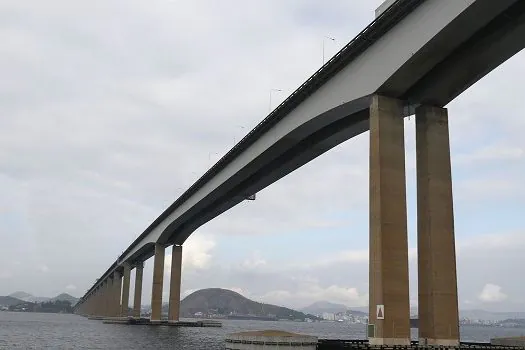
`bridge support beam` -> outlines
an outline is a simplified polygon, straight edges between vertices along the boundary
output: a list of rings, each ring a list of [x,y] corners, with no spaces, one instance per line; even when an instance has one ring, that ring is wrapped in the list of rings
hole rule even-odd
[[[120,312],[120,316],[123,317],[127,317],[128,315],[129,302],[130,280],[130,265],[126,262],[123,267],[123,278],[122,295],[122,299]]]
[[[120,272],[116,271],[113,274],[113,281],[111,303],[111,316],[118,317],[120,316],[121,300],[122,278],[122,276]]]
[[[111,297],[111,293],[112,279],[108,277],[105,281],[104,283],[103,294],[103,299],[104,311],[102,315],[105,316],[111,316]]]
[[[141,310],[142,285],[143,275],[143,262],[139,262],[135,267],[135,279],[134,298],[133,317],[136,318],[140,318]]]
[[[370,234],[369,319],[369,337],[370,345],[410,345],[409,283],[406,198],[403,103],[395,99],[377,95],[372,98],[370,109]]]
[[[418,284],[419,336],[421,344],[453,346],[459,344],[459,325],[454,224],[448,118],[447,110],[439,107],[421,106],[416,111],[417,188],[418,242]]]
[[[90,294],[87,299],[83,301],[80,311],[82,311],[83,316],[84,315],[95,315],[97,312],[97,306],[98,288],[96,288],[95,291]]]
[[[170,287],[169,311],[168,320],[170,322],[175,322],[179,321],[180,300],[181,280],[182,256],[182,245],[173,245],[172,252],[171,274]]]
[[[82,305],[82,310],[84,315],[85,314],[93,315],[97,314],[97,304],[98,292],[98,288],[96,288],[94,292],[89,296],[89,299],[84,301]]]
[[[98,315],[102,316],[106,316],[107,314],[107,280],[101,283],[100,290],[99,311]]]
[[[165,248],[161,244],[156,244],[155,249],[153,275],[151,309],[152,307],[151,316],[151,322],[160,322],[161,318],[162,304],[163,282],[164,268]]]
[[[114,307],[115,301],[114,293],[115,289],[115,282],[114,275],[111,275],[108,279],[108,284],[106,293],[107,293],[106,299],[107,299],[106,305],[107,305],[106,315],[109,317],[114,317],[115,315]]]

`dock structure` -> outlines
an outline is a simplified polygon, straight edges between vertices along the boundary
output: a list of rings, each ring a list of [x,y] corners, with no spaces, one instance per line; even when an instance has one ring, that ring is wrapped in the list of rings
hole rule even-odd
[[[521,349],[525,349],[525,336],[521,336],[519,337],[513,337],[495,338],[491,339],[491,345],[496,346],[507,346],[518,347]]]
[[[425,345],[421,344],[417,341],[411,341],[410,345],[401,345],[391,346],[370,344],[368,340],[348,340],[326,339],[319,339],[316,350],[336,350],[359,349],[396,349],[400,350],[441,349],[489,350],[518,350],[525,349],[525,337],[519,338],[510,338],[492,339],[491,343],[471,342],[460,342],[460,344],[455,346],[445,346]]]
[[[148,326],[160,326],[183,327],[222,327],[222,323],[218,321],[214,320],[181,321],[164,320],[165,319],[152,322],[149,318],[120,317],[105,317],[95,316],[93,317],[88,317],[88,319],[93,320],[98,320],[105,324],[135,325]]]

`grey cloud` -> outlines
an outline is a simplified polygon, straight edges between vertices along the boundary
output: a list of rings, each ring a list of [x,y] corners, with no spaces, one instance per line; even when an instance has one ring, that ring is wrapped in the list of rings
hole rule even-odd
[[[346,303],[351,306],[366,305],[368,288],[368,262],[367,251],[351,250],[341,250],[340,253],[316,257],[303,264],[301,256],[291,257],[290,262],[285,264],[272,262],[271,253],[265,254],[258,252],[254,255],[259,263],[247,261],[239,265],[212,264],[209,269],[186,271],[183,277],[183,288],[186,292],[211,286],[230,288],[235,287],[248,296],[258,300],[296,307],[301,307],[318,300],[329,300]],[[458,282],[460,305],[462,309],[481,308],[494,311],[503,310],[523,310],[522,287],[519,269],[525,262],[522,252],[525,247],[525,234],[521,232],[501,233],[480,236],[477,240],[458,240]],[[417,260],[413,253],[410,263],[412,305],[417,307]]]

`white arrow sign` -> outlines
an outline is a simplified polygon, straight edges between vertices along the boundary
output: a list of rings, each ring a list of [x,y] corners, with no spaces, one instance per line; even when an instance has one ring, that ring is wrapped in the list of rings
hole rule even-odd
[[[377,305],[376,315],[376,319],[383,320],[384,320],[385,316],[384,311],[384,305]]]

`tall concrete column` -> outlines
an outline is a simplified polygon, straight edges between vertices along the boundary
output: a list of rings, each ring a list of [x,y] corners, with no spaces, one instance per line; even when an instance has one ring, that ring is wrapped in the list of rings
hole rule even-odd
[[[172,252],[171,274],[170,285],[169,311],[168,320],[171,322],[175,322],[179,321],[180,300],[181,278],[182,256],[182,245],[173,245]]]
[[[101,286],[99,285],[96,289],[95,294],[94,305],[94,309],[93,314],[96,315],[101,315]]]
[[[409,282],[408,263],[407,220],[406,203],[405,160],[403,106],[401,101],[381,96],[373,96],[370,110],[370,225],[369,310],[369,334],[370,343],[376,345],[410,345]]]
[[[106,315],[109,317],[114,317],[115,315],[115,310],[114,306],[115,302],[114,292],[115,288],[115,282],[113,275],[108,277],[107,293],[106,300],[106,308],[107,306]]]
[[[89,297],[88,301],[84,301],[82,305],[83,314],[96,315],[96,309],[97,303],[96,305],[97,295],[97,288],[95,288],[95,289],[89,296]]]
[[[159,244],[155,244],[155,250],[154,261],[153,276],[151,308],[152,308],[151,315],[151,322],[160,322],[161,318],[162,300],[163,284],[164,264],[165,252],[165,248]]]
[[[103,316],[111,316],[111,293],[112,279],[108,277],[104,283],[103,296],[104,311]]]
[[[103,283],[101,283],[98,288],[98,293],[97,300],[96,305],[97,303],[95,315],[99,316],[103,315],[104,306],[103,301]]]
[[[447,110],[439,107],[421,106],[416,111],[417,188],[418,242],[418,283],[419,337],[422,344],[454,346],[459,344],[459,324],[454,227],[452,186],[448,118]]]
[[[77,305],[75,312],[76,313],[83,315],[87,314],[91,314],[89,312],[89,308],[87,300],[85,300],[79,305]]]
[[[143,273],[143,267],[144,267],[142,262],[141,262],[136,265],[135,270],[136,275],[135,276],[134,300],[133,317],[138,318],[140,318],[141,306],[142,287]]]
[[[122,275],[119,271],[115,271],[113,275],[113,303],[112,308],[113,316],[118,317],[120,316],[121,304],[122,282]]]
[[[129,264],[125,262],[124,266],[123,275],[122,297],[122,298],[120,314],[121,317],[127,317],[128,315],[129,301],[130,279],[130,271],[131,269]]]
[[[97,289],[97,295],[96,299],[95,314],[96,315],[98,316],[103,315],[104,310],[103,297],[103,284],[100,284]]]

